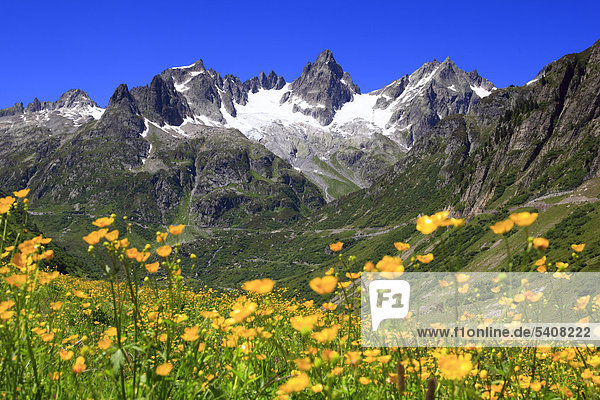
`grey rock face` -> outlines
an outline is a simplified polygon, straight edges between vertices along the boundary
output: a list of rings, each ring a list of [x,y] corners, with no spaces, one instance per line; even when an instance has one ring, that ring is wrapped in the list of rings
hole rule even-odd
[[[190,108],[194,115],[204,116],[215,122],[221,123],[225,122],[220,110],[222,103],[221,95],[220,91],[223,87],[223,81],[220,75],[213,70],[206,70],[202,61],[200,60],[190,66],[168,69],[161,74],[165,81],[169,81],[173,82],[175,89],[185,97]]]
[[[42,104],[37,97],[36,97],[33,102],[28,105],[25,109],[26,112],[37,112],[42,110]]]
[[[314,64],[308,63],[305,67],[300,77],[293,82],[291,87],[292,93],[286,101],[291,101],[294,105],[293,111],[314,117],[321,125],[327,125],[332,122],[335,112],[341,108],[344,104],[352,100],[354,94],[360,94],[360,90],[352,81],[349,74],[343,71],[342,67],[336,63],[330,50],[324,50],[317,58]]]
[[[46,101],[42,102],[37,98],[25,108],[26,112],[52,111],[62,109],[75,109],[94,108],[98,108],[98,105],[90,99],[87,93],[79,89],[71,89],[61,95],[61,96],[56,102]]]
[[[455,113],[464,114],[470,111],[481,98],[485,97],[495,89],[493,84],[478,75],[476,71],[466,72],[458,68],[448,57],[444,62],[433,61],[425,64],[409,76],[405,76],[385,87],[374,92],[379,97],[375,105],[375,109],[388,110],[391,116],[385,127],[392,132],[391,137],[408,148],[412,146],[414,141],[426,134],[428,130],[445,117]]]
[[[246,81],[243,85],[246,90],[252,93],[256,93],[260,89],[264,89],[268,90],[272,89],[279,90],[285,86],[286,82],[283,77],[279,76],[272,70],[268,75],[261,71],[258,77],[254,77]]]
[[[86,92],[79,89],[71,89],[63,94],[54,104],[54,109],[65,108],[69,108],[90,106],[97,107],[97,104],[90,99]]]
[[[62,135],[69,132],[73,132],[80,126],[88,122],[99,119],[103,111],[84,91],[77,89],[73,89],[66,92],[55,102],[49,101],[40,101],[37,97],[24,109],[21,103],[5,110],[0,110],[0,117],[5,122],[18,128],[29,129],[42,128],[49,131],[52,135],[57,134]]]
[[[23,104],[21,103],[16,103],[14,106],[0,110],[0,117],[14,116],[15,115],[22,114],[24,111]]]
[[[177,126],[181,125],[185,117],[193,117],[193,114],[188,105],[186,99],[177,92],[171,80],[164,80],[161,75],[156,75],[149,86],[132,88],[131,94],[135,99],[138,106],[143,115],[147,115],[149,119],[162,125],[167,124]]]

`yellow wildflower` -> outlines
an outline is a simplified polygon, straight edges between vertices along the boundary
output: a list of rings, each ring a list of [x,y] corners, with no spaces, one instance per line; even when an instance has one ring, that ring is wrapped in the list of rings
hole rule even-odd
[[[305,372],[302,372],[297,375],[291,378],[285,383],[279,387],[279,392],[286,394],[290,394],[295,392],[299,392],[307,388],[310,384],[310,379]]]
[[[416,258],[417,258],[419,262],[426,264],[431,262],[434,258],[433,254],[431,253],[429,253],[425,255],[417,255]]]
[[[438,225],[431,217],[427,215],[422,216],[417,218],[416,229],[422,233],[427,235],[433,233],[438,227]]]
[[[102,228],[106,227],[110,225],[114,222],[114,216],[110,216],[112,217],[103,217],[99,218],[93,222],[91,223],[95,226]]]
[[[401,242],[395,242],[394,244],[395,248],[399,251],[404,251],[409,249],[410,248],[410,244]]]
[[[265,294],[271,292],[273,289],[275,282],[268,278],[263,279],[258,279],[246,282],[242,285],[242,289],[247,291],[254,292],[260,294]]]
[[[448,354],[438,358],[438,366],[442,375],[445,379],[456,380],[462,380],[469,374],[473,367],[471,360],[471,355],[469,354],[464,355]]]
[[[344,243],[342,242],[338,242],[329,245],[330,250],[334,252],[339,252],[342,248]]]
[[[498,222],[493,225],[490,226],[490,229],[496,234],[503,234],[508,232],[512,229],[514,225],[514,221],[510,219],[506,219],[508,220],[500,221]]]
[[[147,264],[145,266],[146,270],[150,273],[156,273],[158,270],[159,266],[159,262],[153,262],[155,263]]]
[[[23,198],[27,196],[29,194],[30,190],[31,189],[24,189],[14,192],[13,193],[14,196],[18,198]]]
[[[533,246],[535,249],[542,250],[546,250],[549,245],[549,241],[545,238],[541,237],[537,237],[533,239]]]
[[[8,212],[12,206],[12,205],[15,201],[15,198],[8,196],[9,197],[0,198],[0,214],[3,214]]]
[[[303,316],[297,316],[290,318],[290,322],[293,328],[298,331],[303,332],[311,331],[319,319],[319,315],[315,315]]]
[[[539,213],[519,212],[519,213],[515,213],[510,215],[509,218],[517,225],[522,227],[531,225],[537,218]]]
[[[178,225],[174,226],[169,226],[168,231],[173,235],[178,235],[182,233],[185,227],[184,225]]]
[[[376,269],[382,272],[396,272],[400,273],[404,272],[404,268],[402,263],[402,259],[400,257],[384,256],[376,265]]]
[[[74,352],[69,350],[60,350],[59,353],[60,358],[64,361],[68,361],[71,360],[74,355]]]
[[[199,326],[195,326],[188,328],[184,328],[184,334],[180,337],[185,341],[192,342],[198,339],[199,337]]]
[[[77,374],[84,372],[86,370],[87,366],[86,366],[84,357],[81,356],[77,358],[75,363],[72,368],[73,372]]]
[[[105,336],[103,338],[98,341],[98,348],[102,350],[106,350],[107,349],[111,346],[112,342],[112,341],[109,337]]]
[[[312,290],[319,294],[327,294],[332,292],[335,288],[338,281],[338,278],[334,276],[326,276],[322,278],[318,277],[313,279],[309,282],[309,286],[310,286]]]
[[[167,244],[156,249],[156,252],[159,256],[164,258],[169,256],[171,254],[172,250],[173,249],[169,246]]]
[[[581,244],[572,244],[571,247],[575,252],[582,252],[584,250],[585,246],[585,244],[583,243]]]
[[[118,239],[119,235],[119,231],[118,230],[114,230],[110,232],[109,232],[105,235],[105,239],[110,242],[111,242]]]
[[[169,375],[173,367],[172,363],[168,362],[166,363],[160,364],[160,365],[156,367],[156,374],[160,376],[165,376]]]
[[[312,334],[312,338],[319,342],[320,343],[327,343],[335,339],[337,335],[340,328],[340,325],[335,325],[329,328],[325,328],[319,332],[316,332]]]

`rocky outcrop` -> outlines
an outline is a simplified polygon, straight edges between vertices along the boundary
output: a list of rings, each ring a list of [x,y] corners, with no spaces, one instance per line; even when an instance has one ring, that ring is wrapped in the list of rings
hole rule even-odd
[[[293,111],[314,117],[321,125],[329,125],[333,120],[334,114],[346,103],[352,100],[354,94],[360,94],[360,89],[352,81],[349,74],[343,71],[342,67],[336,62],[330,50],[324,50],[317,58],[314,64],[308,63],[304,68],[301,75],[291,85],[291,94],[281,100],[291,102],[294,106]]]
[[[391,115],[385,126],[391,132],[391,136],[398,142],[409,148],[432,127],[442,119],[453,114],[467,114],[480,99],[488,96],[495,88],[493,84],[478,75],[476,71],[466,72],[458,68],[448,57],[444,62],[433,61],[426,63],[409,76],[407,75],[385,87],[372,93],[378,97],[374,109],[387,110]]]
[[[252,93],[258,92],[258,90],[263,89],[268,90],[272,89],[279,90],[285,86],[286,82],[284,78],[278,75],[272,70],[268,75],[261,71],[258,77],[254,77],[244,82],[243,87],[248,91]]]
[[[193,118],[193,114],[189,107],[185,98],[176,91],[171,79],[165,80],[162,76],[158,75],[153,78],[149,86],[132,88],[131,93],[135,100],[140,111],[149,119],[157,123],[161,126],[165,124],[177,126],[181,125],[186,117]]]
[[[62,109],[73,109],[75,110],[88,108],[98,108],[97,104],[89,98],[88,94],[82,90],[78,89],[71,89],[62,94],[58,100],[54,102],[48,101],[41,102],[37,97],[25,108],[25,112],[32,113],[42,111],[52,111]]]
[[[17,115],[21,114],[24,112],[23,103],[16,103],[14,106],[0,110],[0,117],[5,117]]]

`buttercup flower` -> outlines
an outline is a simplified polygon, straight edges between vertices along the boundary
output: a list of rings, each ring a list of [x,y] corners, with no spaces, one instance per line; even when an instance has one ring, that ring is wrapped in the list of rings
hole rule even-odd
[[[182,233],[185,227],[184,225],[179,225],[175,226],[169,226],[168,231],[173,235],[178,235]]]
[[[329,245],[330,250],[334,252],[339,252],[342,248],[344,243],[342,242],[338,242]]]
[[[77,374],[84,372],[86,370],[87,366],[86,366],[84,357],[81,357],[81,356],[77,358],[75,363],[72,368],[73,372]]]
[[[283,394],[290,394],[295,392],[299,392],[307,388],[310,384],[310,379],[304,371],[299,374],[291,378],[285,383],[279,387],[279,392]]]
[[[518,212],[520,213],[515,213],[510,215],[509,218],[517,225],[522,227],[531,225],[537,218],[538,217],[538,213],[523,212]]]
[[[396,272],[400,273],[404,272],[404,267],[402,263],[402,259],[400,257],[384,256],[376,265],[375,267],[378,271],[383,272]]]
[[[462,380],[469,374],[473,367],[471,360],[471,355],[469,354],[464,355],[448,354],[438,358],[438,367],[444,378],[452,380]]]
[[[395,248],[399,251],[404,251],[409,249],[410,248],[410,244],[401,242],[395,242],[394,244]]]
[[[114,222],[114,216],[110,216],[112,217],[103,217],[99,218],[93,222],[91,223],[94,225],[98,227],[102,228],[106,227],[110,225]]]
[[[416,229],[422,233],[427,235],[433,233],[438,227],[438,226],[434,220],[429,216],[425,215],[418,218],[417,219],[416,225]]]
[[[416,257],[419,262],[426,264],[431,262],[432,260],[433,262],[434,257],[432,253],[429,253],[425,255],[417,255]]]
[[[309,282],[309,286],[310,286],[312,290],[319,294],[327,294],[333,292],[338,282],[338,278],[334,276],[326,276],[322,278],[318,277],[313,279]]]
[[[514,221],[511,219],[507,219],[509,220],[500,221],[490,226],[490,229],[496,234],[503,234],[508,232],[512,229],[514,225]]]
[[[168,362],[166,363],[160,364],[160,365],[156,367],[156,374],[160,376],[165,376],[169,375],[173,367],[172,363]]]
[[[24,189],[14,192],[13,193],[14,196],[18,198],[23,198],[27,196],[29,194],[30,190],[31,189]]]
[[[171,253],[172,252],[172,248],[169,246],[167,244],[156,249],[156,252],[159,256],[164,258],[168,257]]]
[[[546,239],[542,237],[537,237],[533,239],[533,246],[535,249],[544,250],[549,246],[549,241]]]
[[[271,292],[273,289],[275,282],[270,279],[266,278],[264,279],[259,279],[246,282],[242,285],[242,289],[260,294],[265,294]]]

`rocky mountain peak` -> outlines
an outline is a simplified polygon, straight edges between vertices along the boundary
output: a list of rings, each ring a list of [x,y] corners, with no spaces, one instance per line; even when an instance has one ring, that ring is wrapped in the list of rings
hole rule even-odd
[[[11,107],[6,108],[0,110],[0,117],[4,117],[22,114],[24,111],[23,103],[14,103],[16,104]]]
[[[192,64],[187,66],[176,67],[170,68],[173,70],[180,70],[188,72],[205,72],[206,70],[202,59],[198,60]]]
[[[71,89],[62,94],[58,100],[54,102],[50,101],[40,101],[37,97],[25,108],[25,112],[30,113],[42,111],[50,111],[64,109],[78,109],[80,110],[88,108],[99,108],[95,102],[91,100],[87,93],[79,89]]]
[[[332,62],[335,63],[335,58],[334,60],[333,53],[328,49],[324,49],[318,56],[315,62],[315,64]]]
[[[131,95],[133,96],[140,111],[153,121],[161,125],[167,124],[178,126],[182,124],[185,117],[193,117],[193,114],[185,98],[177,92],[171,79],[165,79],[160,75],[156,75],[152,80],[149,86],[132,88]]]
[[[64,93],[54,104],[56,108],[60,108],[64,107],[69,108],[80,106],[90,106],[97,107],[97,104],[89,98],[88,94],[82,90],[78,89],[71,89]]]
[[[258,77],[253,77],[243,83],[244,88],[251,93],[255,93],[262,89],[270,90],[271,89],[279,90],[285,86],[286,82],[284,78],[278,75],[272,70],[267,76],[262,70]]]
[[[125,84],[120,84],[116,89],[112,96],[110,97],[107,109],[115,108],[119,108],[127,110],[131,113],[138,114],[139,110],[134,99],[128,89],[128,86]]]
[[[100,119],[94,130],[89,133],[89,136],[118,136],[122,138],[126,138],[139,137],[145,128],[144,118],[141,115],[135,99],[130,92],[126,84],[120,84],[117,88],[110,99],[107,107]]]
[[[38,97],[34,98],[33,102],[27,105],[27,106],[25,109],[26,112],[37,112],[42,110],[42,104],[38,98],[36,98]]]
[[[349,74],[343,71],[342,67],[336,62],[330,50],[325,50],[318,55],[314,64],[308,63],[304,69],[300,77],[293,82],[291,94],[284,97],[285,101],[289,101],[294,104],[293,111],[314,117],[321,125],[327,125],[332,122],[335,112],[341,108],[344,104],[352,100],[354,94],[360,94],[360,89],[353,83]]]

